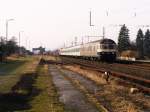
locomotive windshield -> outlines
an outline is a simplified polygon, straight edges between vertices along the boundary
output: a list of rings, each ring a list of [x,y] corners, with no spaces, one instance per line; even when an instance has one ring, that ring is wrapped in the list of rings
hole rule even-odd
[[[109,39],[104,39],[100,40],[101,49],[115,49],[116,44],[115,43],[113,40]]]
[[[115,47],[115,45],[113,44],[102,44],[101,47],[101,49],[114,49]]]

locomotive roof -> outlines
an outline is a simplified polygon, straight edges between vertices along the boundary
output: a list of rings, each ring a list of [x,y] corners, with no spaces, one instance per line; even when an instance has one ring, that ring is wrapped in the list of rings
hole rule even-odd
[[[101,39],[100,42],[102,44],[115,44],[115,42],[111,39]]]
[[[114,44],[116,43],[112,40],[107,38],[103,39],[97,40],[96,41],[88,42],[91,43],[100,42],[100,44]],[[86,44],[88,44],[87,42]]]

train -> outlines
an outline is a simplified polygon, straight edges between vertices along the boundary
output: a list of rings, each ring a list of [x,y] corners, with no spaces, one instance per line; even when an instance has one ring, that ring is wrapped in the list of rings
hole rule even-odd
[[[93,60],[111,61],[115,61],[116,59],[117,50],[117,46],[115,42],[111,39],[105,38],[106,39],[102,39],[94,41],[93,41],[86,43],[82,44],[69,47],[61,48],[59,54],[62,56],[67,56],[81,58]]]

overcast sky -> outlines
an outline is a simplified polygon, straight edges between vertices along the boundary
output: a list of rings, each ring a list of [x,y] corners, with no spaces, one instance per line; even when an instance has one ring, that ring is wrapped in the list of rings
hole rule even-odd
[[[5,37],[5,32],[6,26],[5,28],[6,19],[15,19],[9,22],[9,38],[16,35],[17,39],[19,31],[24,31],[21,34],[21,45],[27,46],[28,48],[37,47],[41,45],[49,49],[53,49],[58,48],[64,45],[65,42],[68,46],[74,39],[74,37],[78,37],[78,41],[81,41],[81,38],[87,35],[102,35],[102,27],[105,26],[106,30],[106,37],[117,41],[119,29],[121,28],[113,25],[118,24],[127,24],[130,31],[131,40],[135,40],[137,29],[139,28],[138,25],[146,24],[150,24],[150,0],[0,0],[0,35]],[[92,22],[95,26],[90,28],[89,23],[89,13],[90,9],[92,13]],[[91,38],[90,40],[99,39],[97,38]],[[105,15],[108,10],[108,16]],[[144,32],[147,28],[143,28]],[[85,37],[83,41],[87,41]],[[136,17],[134,15],[136,11]],[[27,39],[27,44],[25,43]],[[30,45],[29,43],[30,40]]]

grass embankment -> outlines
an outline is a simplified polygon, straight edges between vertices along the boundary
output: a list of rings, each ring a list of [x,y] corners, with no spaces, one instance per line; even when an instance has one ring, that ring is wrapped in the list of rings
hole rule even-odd
[[[37,91],[38,89],[39,94],[35,97],[34,98],[30,103],[32,107],[29,111],[36,112],[64,112],[64,108],[63,104],[62,104],[59,102],[57,92],[52,80],[52,79],[48,71],[48,65],[39,65],[37,72],[38,72],[38,76],[36,80],[36,83],[34,85],[34,89],[35,89],[37,90],[33,94],[33,95],[38,92]]]
[[[39,59],[36,57],[22,57],[13,59],[6,60],[8,61],[4,63],[0,63],[0,93],[5,93],[10,92],[12,87],[19,81],[21,76],[26,73],[33,72],[34,69],[35,71],[35,67],[38,63]]]
[[[8,62],[2,63],[0,65],[0,72],[1,70],[0,77],[0,112],[6,112],[11,111],[11,112],[19,110],[24,110],[22,109],[26,108],[30,106],[27,104],[27,99],[30,94],[32,90],[32,85],[34,81],[36,66],[37,66],[39,62],[39,58],[37,57],[18,57],[20,58],[10,59],[6,61]]]

